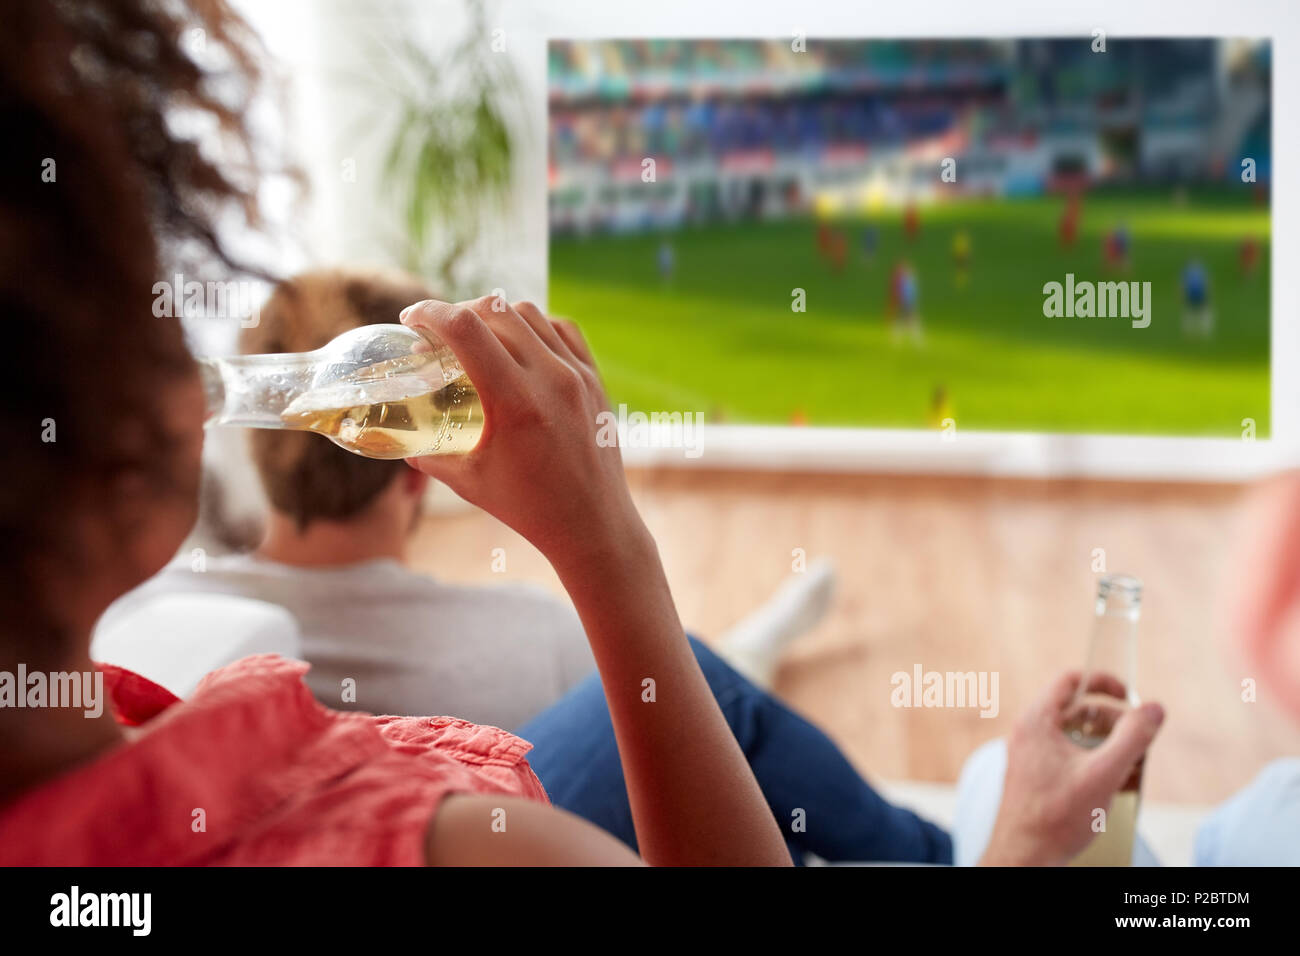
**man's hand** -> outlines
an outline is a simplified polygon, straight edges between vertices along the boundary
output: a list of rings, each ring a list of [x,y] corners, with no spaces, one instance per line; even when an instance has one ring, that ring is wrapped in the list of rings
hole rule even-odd
[[[1059,678],[1018,721],[1009,737],[1006,776],[999,814],[981,865],[1063,865],[1082,851],[1095,835],[1091,827],[1096,808],[1109,810],[1112,797],[1122,787],[1144,755],[1165,717],[1159,704],[1147,703],[1124,714],[1102,744],[1088,750],[1068,738],[1061,720],[1082,679],[1077,672]],[[1122,696],[1122,689],[1113,679],[1099,678],[1090,681],[1090,691]]]

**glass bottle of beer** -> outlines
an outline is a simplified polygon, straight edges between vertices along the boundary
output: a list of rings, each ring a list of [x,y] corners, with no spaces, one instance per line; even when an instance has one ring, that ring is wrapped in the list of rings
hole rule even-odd
[[[485,422],[478,394],[449,348],[399,324],[377,324],[353,328],[314,352],[204,358],[199,360],[208,406],[207,424],[244,427],[314,431],[356,454],[372,458],[389,459],[469,452],[479,440]]]
[[[1106,575],[1099,582],[1092,633],[1081,683],[1065,714],[1064,730],[1073,741],[1083,747],[1096,747],[1104,741],[1124,713],[1140,704],[1135,688],[1137,665],[1137,637],[1142,591],[1141,580],[1127,575]],[[1071,866],[1128,866],[1132,863],[1143,761],[1139,762],[1112,800],[1104,818],[1098,815],[1091,821],[1098,834]]]

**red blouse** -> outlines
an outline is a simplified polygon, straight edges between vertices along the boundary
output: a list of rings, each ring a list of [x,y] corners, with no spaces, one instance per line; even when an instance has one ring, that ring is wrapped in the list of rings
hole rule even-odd
[[[302,678],[309,665],[271,655],[249,657],[207,675],[186,702],[136,673],[102,665],[117,721],[146,728],[143,736],[24,794],[0,811],[0,865],[419,865],[425,863],[427,830],[441,798],[450,793],[499,793],[548,801],[544,789],[524,758],[532,745],[504,731],[451,718],[381,717],[329,710],[315,700]]]

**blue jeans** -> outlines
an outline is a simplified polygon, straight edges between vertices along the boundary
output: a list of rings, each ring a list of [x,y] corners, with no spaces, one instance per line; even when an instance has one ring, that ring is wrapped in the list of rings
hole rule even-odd
[[[889,804],[859,775],[827,735],[740,675],[703,644],[691,637],[691,645],[705,677],[768,802],[797,863],[809,852],[831,862],[897,862],[951,864],[953,857],[952,842],[947,832],[909,811]],[[535,745],[528,758],[555,805],[584,817],[636,849],[636,838],[613,729],[599,677],[594,673],[517,732]]]

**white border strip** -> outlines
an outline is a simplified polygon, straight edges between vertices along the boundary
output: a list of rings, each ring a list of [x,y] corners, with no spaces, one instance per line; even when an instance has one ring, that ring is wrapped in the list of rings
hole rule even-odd
[[[633,467],[677,467],[779,471],[874,472],[901,474],[973,474],[995,476],[1047,478],[1080,477],[1135,480],[1246,481],[1258,478],[1286,464],[1274,442],[1225,439],[1180,439],[1140,436],[1082,435],[1050,435],[1031,433],[956,433],[948,440],[940,431],[721,425],[698,425],[698,457],[688,457],[682,447],[670,447],[672,433],[657,426],[646,426],[641,443],[622,450],[625,463]]]

